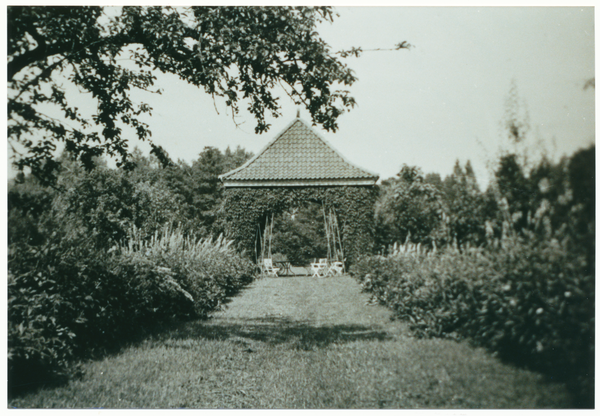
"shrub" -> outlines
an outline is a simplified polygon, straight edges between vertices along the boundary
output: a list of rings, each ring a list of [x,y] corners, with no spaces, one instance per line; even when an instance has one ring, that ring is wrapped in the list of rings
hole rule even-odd
[[[14,392],[16,386],[55,376],[72,375],[74,359],[118,346],[140,330],[162,321],[193,316],[205,316],[252,279],[253,267],[230,248],[230,243],[222,239],[184,239],[180,232],[159,232],[164,223],[176,223],[200,235],[209,228],[194,201],[195,181],[188,178],[189,167],[174,165],[167,169],[155,167],[139,168],[134,172],[109,169],[101,161],[88,173],[65,152],[63,156],[63,168],[54,189],[43,186],[31,176],[22,175],[9,183],[8,202],[9,250],[8,261],[8,333],[10,388]],[[201,196],[213,202],[203,209],[214,210],[220,197],[218,175],[223,165],[207,176],[212,185]],[[227,150],[222,163],[242,163],[247,154],[239,149],[234,154]],[[137,225],[138,231],[128,246],[129,230]],[[162,249],[167,238],[171,242],[166,251]],[[119,249],[120,244],[132,249]],[[197,168],[204,171],[202,163]]]
[[[142,255],[150,259],[155,263],[172,271],[183,288],[190,293],[194,300],[195,312],[200,316],[204,316],[219,306],[225,298],[234,294],[242,287],[252,281],[255,269],[254,265],[231,247],[233,241],[228,241],[221,235],[216,239],[185,236],[181,230],[165,227],[161,232],[156,231],[154,236],[149,240],[142,239],[137,229],[133,227],[128,243],[121,248],[122,256],[138,256]]]
[[[382,303],[393,309],[397,317],[410,321],[412,327],[419,336],[438,336],[470,339],[474,344],[483,346],[509,360],[544,372],[553,378],[567,381],[582,401],[593,398],[593,378],[594,338],[594,277],[588,273],[584,255],[567,250],[556,240],[528,241],[516,239],[505,239],[499,247],[485,251],[478,249],[463,250],[449,249],[439,254],[399,254],[388,257],[371,257],[361,260],[352,270],[363,286],[364,290],[371,292]]]
[[[24,244],[12,244],[9,249],[8,320],[9,385],[13,394],[19,387],[44,379],[69,376],[76,368],[72,364],[76,358],[93,356],[95,352],[115,348],[142,331],[158,323],[173,319],[207,315],[243,285],[251,281],[253,268],[230,248],[230,243],[221,238],[214,241],[183,238],[181,232],[168,229],[148,243],[133,240],[127,248],[110,252],[96,249],[93,238],[86,240],[59,239],[55,236],[42,246],[34,247]]]
[[[9,254],[8,305],[9,316],[8,323],[9,372],[13,378],[10,383],[14,386],[32,381],[23,378],[39,379],[43,375],[64,376],[70,372],[69,361],[78,356],[90,355],[96,348],[111,348],[127,338],[137,326],[192,313],[192,302],[187,300],[185,291],[180,288],[170,272],[159,267],[146,259],[103,253],[80,241],[78,245],[52,241],[38,248],[25,245],[12,245]]]

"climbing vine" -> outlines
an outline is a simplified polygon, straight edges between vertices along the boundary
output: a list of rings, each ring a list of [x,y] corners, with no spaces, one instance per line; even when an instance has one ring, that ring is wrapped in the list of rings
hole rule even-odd
[[[374,205],[377,195],[377,188],[372,186],[338,186],[340,187],[272,188],[227,188],[225,192],[221,215],[222,227],[227,237],[236,241],[240,249],[245,250],[247,254],[254,253],[257,228],[264,225],[266,216],[272,214],[277,215],[288,209],[310,203],[322,204],[326,210],[333,209],[337,215],[346,257],[346,263],[350,265],[357,260],[359,256],[372,253],[373,247],[374,228],[373,215]]]

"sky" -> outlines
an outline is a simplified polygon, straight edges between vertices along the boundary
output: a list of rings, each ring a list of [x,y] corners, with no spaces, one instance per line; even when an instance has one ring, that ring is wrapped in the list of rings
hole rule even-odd
[[[389,48],[404,40],[414,46],[410,50],[366,52],[359,58],[344,59],[359,79],[349,90],[359,105],[339,118],[339,129],[335,134],[314,127],[327,141],[351,162],[386,179],[398,173],[403,163],[420,167],[424,173],[438,173],[443,177],[451,173],[457,159],[463,164],[470,159],[481,187],[486,185],[490,174],[488,164],[496,160],[502,140],[501,126],[511,85],[515,85],[523,106],[527,111],[531,128],[528,140],[533,155],[544,152],[556,160],[594,142],[595,132],[594,88],[583,89],[586,81],[594,76],[594,9],[589,7],[335,7],[339,17],[331,24],[321,25],[317,30],[334,51],[360,46],[364,49]],[[242,125],[236,127],[223,103],[214,101],[202,91],[181,81],[174,76],[160,75],[156,85],[163,90],[162,95],[136,94],[134,98],[149,103],[153,110],[149,123],[153,141],[164,147],[171,157],[191,163],[207,145],[222,149],[239,146],[257,153],[295,118],[298,108],[302,119],[310,121],[309,112],[296,106],[284,94],[281,98],[282,117],[270,120],[272,127],[268,133],[255,135],[252,115],[242,113],[236,121]],[[148,145],[133,142],[146,152]]]

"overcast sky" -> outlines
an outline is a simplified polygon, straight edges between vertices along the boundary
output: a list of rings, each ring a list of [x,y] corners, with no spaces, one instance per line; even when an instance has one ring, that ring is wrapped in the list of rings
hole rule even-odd
[[[333,23],[322,26],[317,30],[334,51],[360,45],[363,49],[390,48],[404,39],[413,45],[413,49],[388,52],[366,52],[360,58],[345,59],[359,79],[350,89],[359,106],[339,118],[339,132],[333,134],[316,129],[352,163],[378,174],[384,179],[396,174],[404,163],[420,167],[425,173],[436,172],[444,176],[450,173],[456,160],[471,161],[481,185],[487,183],[488,173],[484,164],[497,154],[506,99],[513,82],[529,113],[531,128],[531,144],[537,152],[542,146],[556,160],[594,142],[594,89],[584,89],[585,82],[594,76],[594,8],[537,7],[533,8],[399,7],[336,7],[340,16]],[[223,149],[239,145],[256,153],[295,118],[297,109],[286,96],[282,97],[283,117],[272,120],[272,130],[262,135],[254,135],[255,123],[251,116],[242,114],[238,120],[242,125],[236,128],[222,103],[214,103],[205,93],[170,76],[160,76],[156,85],[164,90],[162,95],[141,97],[153,107],[153,116],[149,121],[155,143],[164,147],[173,159],[194,160],[206,145]],[[301,117],[310,122],[308,110],[301,110]]]

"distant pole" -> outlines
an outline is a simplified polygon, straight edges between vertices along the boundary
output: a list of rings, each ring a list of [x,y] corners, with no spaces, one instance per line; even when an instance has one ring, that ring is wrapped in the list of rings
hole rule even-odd
[[[330,263],[332,258],[331,251],[331,245],[330,238],[331,232],[330,225],[328,221],[327,214],[323,203],[322,202],[323,217],[324,221],[324,225],[326,233],[327,243],[327,257],[328,263]]]
[[[255,260],[257,264],[258,262],[258,241],[260,238],[260,228],[258,224],[257,226],[257,232],[255,238]],[[261,258],[261,262],[262,264],[262,260]]]
[[[300,109],[297,109],[297,114],[296,118],[300,118]]]
[[[271,220],[271,224],[269,230],[269,248],[268,255],[269,253],[269,258],[272,258],[272,243],[273,231],[274,223],[273,225],[274,217],[274,213],[272,213]]]

